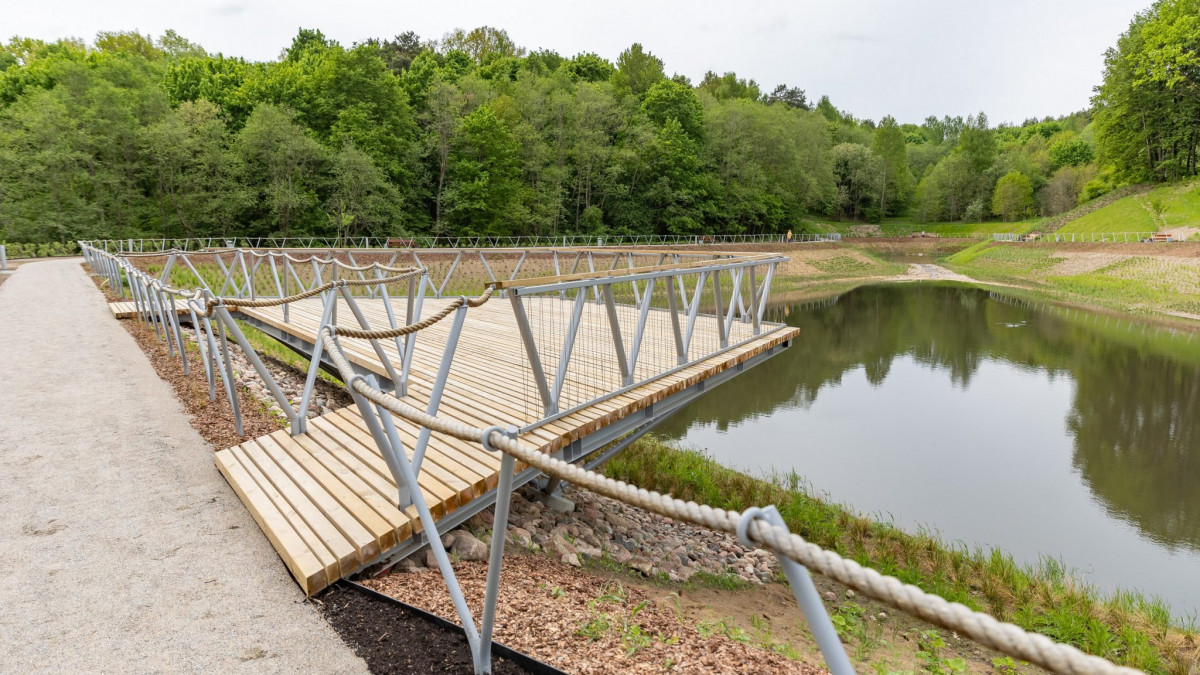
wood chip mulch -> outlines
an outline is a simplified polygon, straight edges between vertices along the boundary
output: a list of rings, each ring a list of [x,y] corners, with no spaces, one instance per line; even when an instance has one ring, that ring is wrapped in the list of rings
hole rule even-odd
[[[792,660],[753,643],[739,641],[710,630],[704,635],[693,618],[668,602],[657,603],[642,590],[575,569],[543,556],[515,556],[505,557],[495,628],[496,641],[567,672],[585,674],[622,672],[645,673],[794,673],[814,675],[828,671],[809,663]],[[458,618],[438,570],[421,569],[411,572],[395,573],[363,583],[374,589],[456,622]],[[456,562],[455,571],[474,616],[481,617],[487,562]]]
[[[233,411],[229,404],[220,377],[216,381],[216,401],[209,401],[208,385],[198,351],[188,350],[189,373],[184,375],[180,358],[170,356],[166,343],[160,340],[151,326],[136,319],[124,319],[119,322],[136,341],[161,379],[170,385],[189,416],[190,424],[217,450],[235,446],[247,440],[265,435],[282,428],[280,421],[268,413],[256,399],[239,386],[238,391],[245,435],[238,437]],[[105,295],[109,303],[121,300],[102,286],[102,279],[91,275],[92,280]]]

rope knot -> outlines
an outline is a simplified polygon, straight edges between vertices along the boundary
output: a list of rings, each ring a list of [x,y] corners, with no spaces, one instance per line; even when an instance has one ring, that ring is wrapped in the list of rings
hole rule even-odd
[[[758,548],[758,545],[751,541],[748,536],[748,529],[750,524],[754,521],[760,519],[765,518],[765,512],[763,508],[759,507],[750,507],[743,512],[736,527],[736,537],[743,546],[752,549]]]

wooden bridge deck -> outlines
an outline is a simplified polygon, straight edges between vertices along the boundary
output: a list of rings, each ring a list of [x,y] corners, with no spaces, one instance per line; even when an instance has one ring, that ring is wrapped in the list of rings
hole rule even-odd
[[[394,480],[356,408],[350,407],[310,420],[307,433],[293,437],[284,430],[217,452],[216,464],[257,521],[305,592],[311,594],[377,560],[421,530],[415,509],[398,510]],[[495,301],[469,311],[439,414],[476,427],[513,424],[520,427],[542,417],[529,401],[541,402],[523,370],[524,353],[510,303]],[[549,453],[794,338],[799,330],[783,326],[766,326],[759,337],[749,335],[750,325],[738,324],[730,344],[745,343],[525,432],[521,440]],[[500,458],[479,445],[433,434],[417,481],[434,517],[440,519],[480,497],[497,485]],[[406,401],[425,408],[451,322],[446,320],[418,334]],[[241,310],[242,314],[311,344],[320,318],[319,300],[292,303],[289,322],[283,320],[281,308]],[[597,397],[619,389],[621,383],[606,381],[600,354],[579,353],[581,371],[572,385],[584,396],[590,386]],[[385,370],[367,341],[342,339],[343,348],[354,364],[386,377]],[[674,357],[674,344],[645,343],[647,364]],[[363,310],[373,326],[387,325],[381,301],[362,301]],[[416,444],[416,428],[400,423],[397,427],[410,457]],[[607,334],[607,326],[585,320],[579,331]],[[426,300],[422,315],[429,316],[449,301]],[[400,366],[394,342],[383,341],[389,359]],[[344,306],[339,311],[343,325],[351,315]]]
[[[109,303],[109,308],[114,317],[118,319],[125,319],[137,316],[137,305],[132,301],[121,301]],[[180,314],[188,314],[188,308],[185,300],[176,297],[173,301],[176,311]]]

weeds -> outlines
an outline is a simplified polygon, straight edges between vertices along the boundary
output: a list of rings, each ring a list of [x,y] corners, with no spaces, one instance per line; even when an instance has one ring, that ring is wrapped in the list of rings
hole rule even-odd
[[[845,508],[815,497],[794,474],[763,479],[753,478],[717,464],[702,453],[674,448],[648,436],[606,463],[605,474],[651,490],[737,512],[754,505],[775,504],[790,529],[811,542],[951,600],[1110,659],[1151,672],[1187,672],[1199,654],[1194,629],[1174,623],[1164,602],[1126,591],[1103,599],[1094,589],[1073,579],[1058,559],[1045,559],[1036,565],[1020,565],[1004,552],[947,545],[931,533],[908,534],[888,523],[869,521]],[[834,616],[840,616],[839,632],[856,637],[859,645],[870,644],[871,636],[851,602]],[[697,629],[750,639],[741,630],[724,622],[706,623]],[[945,674],[955,672],[952,664],[943,664]]]
[[[932,675],[952,675],[966,672],[967,666],[966,660],[960,657],[945,657],[944,652],[946,644],[938,631],[934,630],[921,631],[918,641],[918,648],[917,657],[924,666],[924,670]]]

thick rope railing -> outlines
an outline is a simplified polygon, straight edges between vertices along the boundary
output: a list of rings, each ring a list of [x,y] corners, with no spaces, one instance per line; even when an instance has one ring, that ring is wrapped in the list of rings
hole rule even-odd
[[[342,279],[331,281],[303,292],[280,298],[258,299],[253,300],[226,296],[209,298],[206,304],[205,316],[211,317],[217,307],[223,307],[234,310],[239,307],[252,308],[268,308],[282,305],[313,297],[334,288],[347,287],[374,286],[402,281],[410,278],[424,275],[428,271],[422,267],[396,268],[404,272],[393,276],[370,279]]]
[[[783,555],[858,592],[937,625],[966,635],[985,646],[1053,671],[1073,675],[1132,675],[1141,671],[1122,666],[1010,624],[882,574],[811,543],[784,528],[773,526],[755,517],[757,508],[739,513],[681,500],[621,482],[550,456],[520,443],[498,426],[483,429],[430,415],[372,386],[359,374],[347,383],[357,394],[410,422],[462,440],[481,443],[489,450],[502,452],[538,470],[594,492],[658,514],[735,535]],[[330,326],[322,329],[332,361],[343,372],[354,372]],[[343,328],[337,332],[349,335]]]
[[[491,297],[494,292],[494,288],[488,286],[482,294],[474,298],[461,297],[449,303],[438,312],[425,319],[415,323],[392,329],[365,330],[333,325],[328,328],[337,336],[364,339],[386,339],[399,337],[411,334],[429,327],[439,322],[464,305],[471,308],[476,308],[486,303]]]

